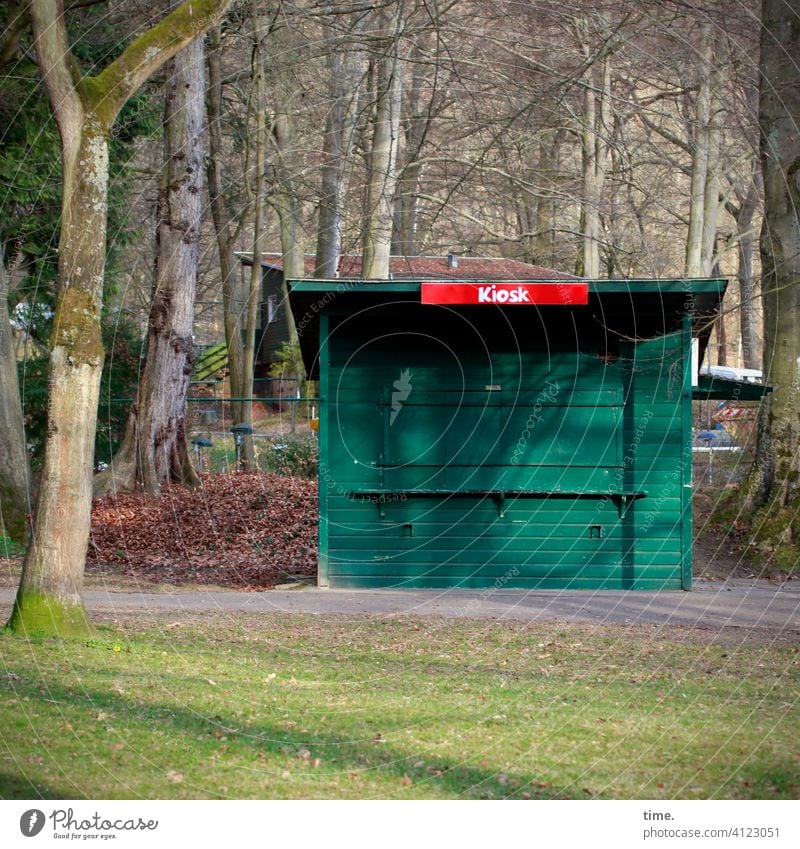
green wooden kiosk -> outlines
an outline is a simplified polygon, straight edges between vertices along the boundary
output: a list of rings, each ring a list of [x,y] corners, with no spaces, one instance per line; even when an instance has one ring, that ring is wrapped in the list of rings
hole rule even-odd
[[[575,280],[291,280],[290,299],[308,372],[320,385],[319,451],[320,465],[319,585],[339,588],[690,589],[692,576],[691,494],[691,404],[694,379],[726,282],[722,279],[660,280]]]

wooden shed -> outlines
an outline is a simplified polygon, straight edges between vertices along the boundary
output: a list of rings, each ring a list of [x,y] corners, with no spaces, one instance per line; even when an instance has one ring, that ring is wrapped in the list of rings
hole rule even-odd
[[[725,287],[725,280],[582,280],[564,275],[544,279],[456,278],[445,279],[290,281],[290,298],[309,374],[320,382],[320,521],[319,584],[339,588],[403,587],[672,589],[691,588],[691,391],[709,326]]]

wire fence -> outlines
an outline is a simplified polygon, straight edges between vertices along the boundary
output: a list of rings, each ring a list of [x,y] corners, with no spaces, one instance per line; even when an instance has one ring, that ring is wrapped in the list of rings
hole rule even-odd
[[[696,491],[714,494],[740,485],[747,475],[754,461],[756,444],[759,402],[750,402],[734,405],[727,402],[711,401],[698,401],[693,403],[693,482]]]
[[[247,440],[252,440],[255,465],[259,470],[314,478],[317,468],[317,445],[316,428],[319,399],[314,397],[269,397],[234,398],[192,397],[187,399],[187,428],[195,453],[195,460],[198,470],[224,474],[239,468]],[[234,427],[233,405],[252,401],[252,435]]]

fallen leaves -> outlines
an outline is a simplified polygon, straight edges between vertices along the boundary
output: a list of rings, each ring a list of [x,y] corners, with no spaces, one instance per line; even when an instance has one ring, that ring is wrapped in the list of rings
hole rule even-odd
[[[201,474],[202,487],[194,491],[173,484],[157,498],[136,494],[122,494],[99,499],[93,503],[89,565],[122,565],[127,576],[179,585],[189,583],[263,589],[285,581],[287,574],[313,574],[316,569],[317,543],[317,484],[313,481],[262,473],[240,473],[224,475]]]

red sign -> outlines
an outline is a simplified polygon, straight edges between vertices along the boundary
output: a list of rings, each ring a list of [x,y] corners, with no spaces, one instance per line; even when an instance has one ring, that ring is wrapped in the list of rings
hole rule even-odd
[[[524,282],[441,282],[437,281],[421,282],[421,301],[425,304],[481,304],[507,306],[512,305],[586,305],[588,301],[588,281],[561,281],[528,283]]]

